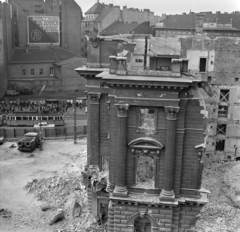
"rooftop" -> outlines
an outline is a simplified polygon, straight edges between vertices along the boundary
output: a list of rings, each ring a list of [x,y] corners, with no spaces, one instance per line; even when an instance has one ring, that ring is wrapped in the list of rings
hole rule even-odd
[[[27,48],[16,48],[13,53],[12,58],[10,63],[12,64],[17,63],[49,63],[58,62],[72,58],[76,58],[83,59],[83,58],[71,52],[59,47],[55,47],[46,49],[41,49],[38,47],[29,47]]]
[[[196,24],[196,13],[188,13],[190,14],[172,15],[167,15],[165,19],[163,20],[164,26],[162,27],[167,28],[171,28],[190,29],[194,29]],[[238,13],[230,13],[232,14],[224,13],[215,13],[205,12],[204,15],[203,22],[206,23],[215,23],[224,25],[225,24],[230,24],[232,21],[232,27],[238,29],[240,29],[240,14]]]
[[[142,24],[140,23],[127,23],[119,22],[115,22],[109,26],[102,31],[102,35],[106,36],[111,35],[125,34],[129,34],[140,25]]]
[[[105,6],[105,5],[98,2],[96,3],[86,12],[84,13],[87,14],[100,14],[103,9]]]

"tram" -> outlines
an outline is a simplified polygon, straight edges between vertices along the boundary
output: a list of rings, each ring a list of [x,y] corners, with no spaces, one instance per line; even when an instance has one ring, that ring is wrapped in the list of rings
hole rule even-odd
[[[56,113],[50,112],[44,113],[43,111],[39,117],[39,113],[35,111],[29,111],[27,112],[23,111],[19,111],[21,112],[16,112],[8,113],[6,116],[6,125],[9,126],[16,126],[14,127],[21,126],[27,126],[31,127],[39,123],[41,119],[42,122],[46,122],[49,124],[53,124],[56,126],[63,126],[64,124],[64,118],[62,113]]]

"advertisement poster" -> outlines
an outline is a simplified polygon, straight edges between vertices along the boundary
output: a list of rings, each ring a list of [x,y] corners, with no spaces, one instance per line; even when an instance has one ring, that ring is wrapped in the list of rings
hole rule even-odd
[[[59,17],[57,16],[28,16],[28,43],[33,44],[58,44],[60,43],[59,22]]]

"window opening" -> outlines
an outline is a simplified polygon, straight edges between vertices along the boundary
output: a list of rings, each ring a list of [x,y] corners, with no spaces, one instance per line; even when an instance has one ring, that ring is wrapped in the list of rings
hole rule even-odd
[[[206,58],[200,58],[200,72],[206,72]]]
[[[219,106],[218,115],[220,117],[227,117],[228,109],[228,107],[226,106]]]
[[[151,223],[149,219],[145,217],[143,218],[139,217],[135,220],[134,225],[134,232],[148,232],[152,231],[151,228]]]
[[[39,74],[42,75],[43,75],[43,69],[41,67],[39,70]]]
[[[238,82],[239,80],[239,78],[237,76],[235,79],[235,82]]]
[[[34,69],[31,69],[31,75],[34,75]]]
[[[221,90],[220,91],[220,102],[228,102],[229,100],[229,92],[231,91],[223,89]]]
[[[145,155],[137,155],[136,158],[137,160],[136,181],[135,187],[142,188],[146,188],[144,189],[150,188],[154,188],[155,186],[154,181],[155,183],[154,179],[155,163],[153,157],[152,157]]]
[[[208,82],[211,82],[211,76],[208,76]]]
[[[98,225],[102,225],[102,226],[106,224],[108,221],[108,203],[100,203],[99,215],[100,217],[98,221]]]
[[[220,134],[225,135],[226,133],[226,125],[222,124],[218,124],[217,127],[217,134]]]
[[[216,151],[224,151],[225,145],[225,140],[217,140],[216,143],[216,148],[215,146]]]
[[[139,111],[139,124],[138,129],[141,131],[146,133],[147,134],[152,134],[156,133],[157,129],[157,110],[155,109],[144,108],[140,108]]]
[[[143,59],[135,59],[135,62],[140,63],[144,62],[143,61]]]
[[[50,67],[50,75],[54,75],[54,71],[53,67]]]
[[[26,69],[22,69],[22,75],[26,75]]]

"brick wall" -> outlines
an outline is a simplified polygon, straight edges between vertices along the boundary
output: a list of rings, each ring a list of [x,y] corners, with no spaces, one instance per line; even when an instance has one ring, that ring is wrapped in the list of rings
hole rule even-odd
[[[202,206],[191,203],[186,203],[172,207],[173,206],[159,205],[151,205],[138,202],[139,203],[135,203],[123,201],[119,201],[111,200],[109,206],[109,212],[108,231],[111,232],[123,231],[126,232],[132,232],[135,220],[140,216],[140,211],[145,209],[145,213],[143,214],[143,218],[147,218],[151,224],[152,231],[173,232],[185,232],[186,230],[191,228],[193,219],[200,213]]]
[[[200,114],[200,111],[203,109],[199,104],[198,100],[189,100],[186,107],[185,130],[185,136],[183,146],[183,156],[182,169],[181,184],[181,188],[188,188],[192,189],[196,188],[196,183],[198,172],[198,159],[197,152],[195,148],[195,146],[200,144],[203,143],[204,139],[203,129],[204,121],[203,114]]]
[[[100,160],[102,160],[102,168],[107,168],[106,165],[109,158],[109,117],[110,116],[107,102],[109,101],[108,96],[107,94],[103,94],[101,95],[100,104],[100,119],[99,117],[100,123],[100,142],[99,146],[100,150]]]

